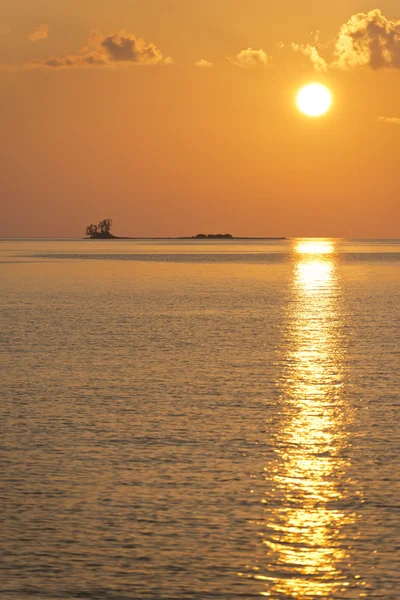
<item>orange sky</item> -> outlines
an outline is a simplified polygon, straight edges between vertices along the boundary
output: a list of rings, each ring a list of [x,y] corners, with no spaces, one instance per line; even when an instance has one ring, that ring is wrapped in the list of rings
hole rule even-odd
[[[275,2],[263,0],[83,0],[2,0],[0,11],[0,196],[2,207],[0,236],[81,236],[86,224],[112,217],[116,235],[145,236],[193,235],[199,232],[230,232],[236,235],[277,236],[400,237],[400,194],[399,175],[400,115],[400,8],[397,0],[375,2],[344,0],[326,3],[319,0]],[[315,81],[329,85],[334,98],[334,108],[325,116],[314,120],[298,113],[294,95],[303,84]]]

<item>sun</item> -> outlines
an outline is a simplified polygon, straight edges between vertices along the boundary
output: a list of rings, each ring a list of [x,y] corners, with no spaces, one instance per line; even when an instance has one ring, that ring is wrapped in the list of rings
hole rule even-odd
[[[315,83],[304,86],[299,92],[297,96],[297,105],[301,112],[311,117],[318,117],[326,113],[330,108],[332,104],[332,98],[330,90],[323,85]]]

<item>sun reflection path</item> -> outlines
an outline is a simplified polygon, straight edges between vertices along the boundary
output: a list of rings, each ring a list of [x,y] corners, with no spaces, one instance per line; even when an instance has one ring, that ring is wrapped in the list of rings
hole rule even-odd
[[[312,597],[335,598],[349,585],[342,568],[347,556],[341,533],[342,527],[354,517],[339,510],[345,487],[346,462],[340,451],[346,442],[345,425],[345,409],[342,393],[343,380],[345,376],[343,339],[334,243],[330,241],[300,241],[294,248],[293,298],[288,311],[282,373],[278,386],[280,391],[280,418],[273,432],[273,439],[276,461],[266,470],[265,519],[263,535],[267,550],[266,563],[255,577],[266,582],[262,595],[277,598],[308,598]]]

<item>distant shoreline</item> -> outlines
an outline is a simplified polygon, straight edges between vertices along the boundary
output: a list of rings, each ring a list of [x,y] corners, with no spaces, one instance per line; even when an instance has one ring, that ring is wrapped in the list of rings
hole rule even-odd
[[[101,241],[124,240],[165,240],[174,241],[183,240],[187,241],[189,240],[199,242],[214,242],[216,241],[221,242],[241,240],[259,240],[268,241],[266,240],[279,241],[288,239],[284,237],[247,237],[217,238],[219,237],[211,238],[181,237],[127,237],[111,236],[113,237],[101,238],[102,237],[94,238],[83,238],[84,240],[91,241]]]

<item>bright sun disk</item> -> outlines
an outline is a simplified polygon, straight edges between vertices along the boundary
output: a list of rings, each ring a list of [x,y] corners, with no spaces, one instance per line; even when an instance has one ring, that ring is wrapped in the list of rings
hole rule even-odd
[[[320,84],[313,83],[315,84],[310,84],[302,88],[297,95],[297,105],[301,112],[311,117],[318,117],[326,113],[330,108],[332,104],[332,97],[328,88]]]

